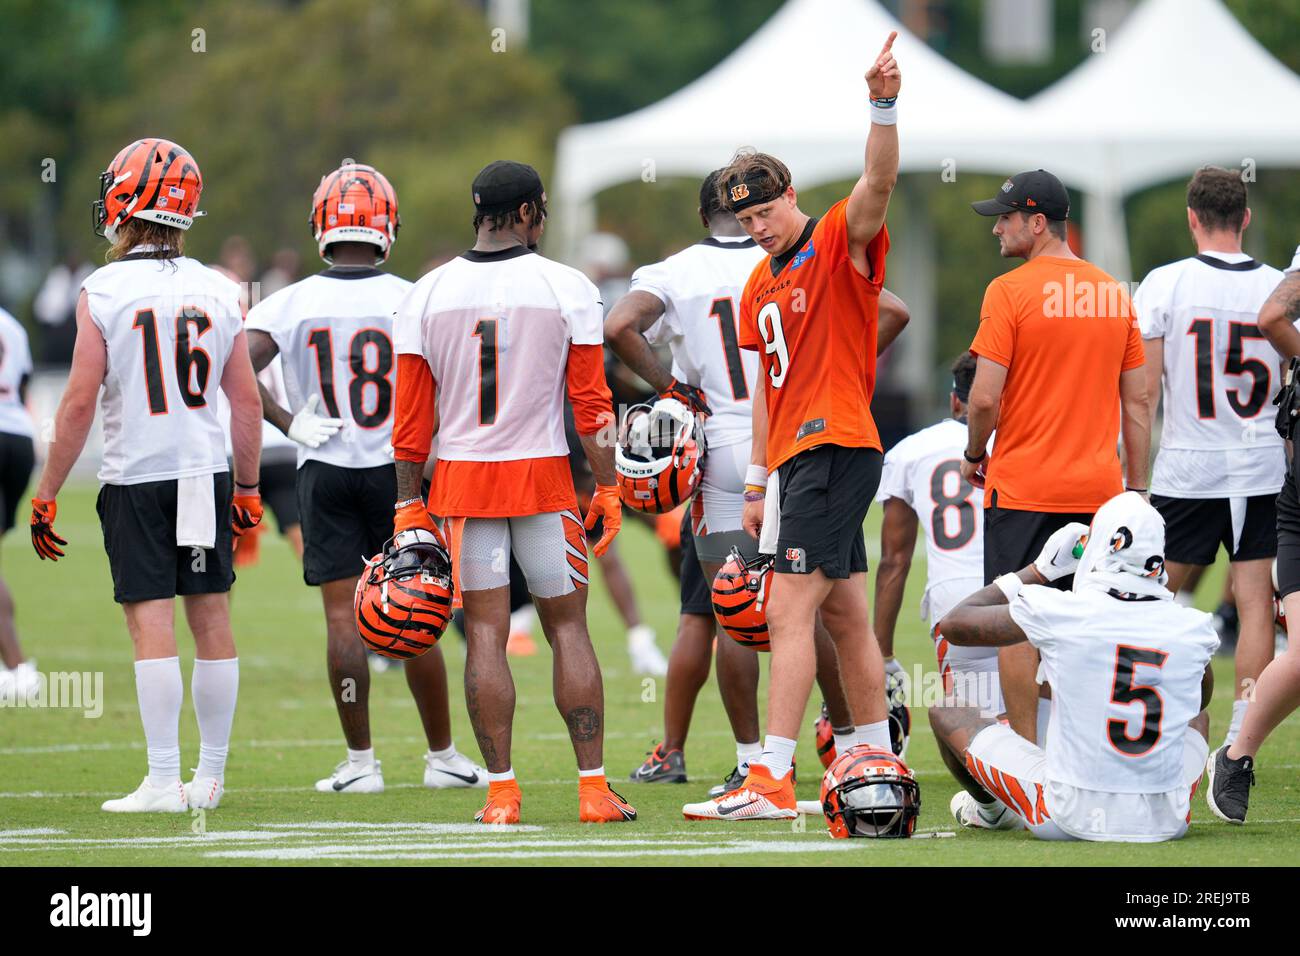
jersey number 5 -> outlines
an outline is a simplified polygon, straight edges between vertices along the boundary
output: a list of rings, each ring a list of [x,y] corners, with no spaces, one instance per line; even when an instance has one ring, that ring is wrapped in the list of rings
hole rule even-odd
[[[1122,754],[1132,757],[1142,756],[1154,748],[1160,737],[1163,712],[1163,702],[1159,692],[1153,687],[1135,683],[1135,669],[1137,665],[1162,667],[1168,656],[1167,652],[1154,649],[1119,645],[1117,650],[1111,702],[1123,705],[1140,703],[1144,710],[1140,733],[1134,737],[1129,734],[1129,720],[1112,718],[1107,720],[1107,735],[1112,746]]]
[[[196,343],[211,329],[211,320],[207,314],[195,307],[182,307],[175,317],[175,372],[183,403],[190,408],[200,408],[206,405],[206,389],[211,369],[211,356]],[[136,312],[132,327],[142,333],[143,363],[150,414],[154,415],[167,414],[168,406],[162,369],[156,317],[152,309],[141,309]]]
[[[773,388],[779,388],[783,385],[788,371],[789,353],[785,338],[779,306],[774,302],[770,302],[759,311],[757,318],[758,332],[764,343],[765,353],[774,357],[768,370],[769,378]]]

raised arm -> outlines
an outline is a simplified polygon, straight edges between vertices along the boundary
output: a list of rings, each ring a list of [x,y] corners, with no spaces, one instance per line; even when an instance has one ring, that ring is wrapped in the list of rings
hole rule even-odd
[[[898,33],[891,32],[878,56],[865,76],[872,104],[872,122],[867,141],[863,174],[853,188],[847,204],[846,215],[850,257],[859,271],[866,276],[872,276],[871,264],[866,261],[866,248],[883,226],[890,198],[897,180],[899,165],[899,153],[895,103],[901,84],[901,73],[891,50]]]

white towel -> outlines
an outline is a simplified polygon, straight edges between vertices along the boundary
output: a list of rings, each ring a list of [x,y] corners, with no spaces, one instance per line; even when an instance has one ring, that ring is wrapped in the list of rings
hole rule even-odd
[[[194,547],[210,549],[215,547],[216,531],[216,511],[213,473],[177,478],[176,542],[178,547]]]
[[[779,475],[778,471],[773,471],[768,478],[764,508],[763,523],[760,533],[758,549],[761,554],[768,555],[776,555],[779,533],[780,516],[779,499]]]

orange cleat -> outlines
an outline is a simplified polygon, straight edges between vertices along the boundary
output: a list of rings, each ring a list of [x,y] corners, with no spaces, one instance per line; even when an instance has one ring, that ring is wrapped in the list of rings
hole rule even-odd
[[[510,825],[519,823],[522,794],[516,780],[489,782],[487,800],[484,806],[474,817],[475,822],[491,825]]]
[[[636,810],[623,798],[609,787],[604,776],[580,778],[579,793],[579,820],[584,823],[608,823],[629,822],[637,820]]]
[[[709,801],[683,805],[683,816],[689,820],[759,820],[792,819],[798,817],[792,772],[788,773],[779,781],[774,779],[766,766],[756,763],[750,765],[748,774],[740,787]]]

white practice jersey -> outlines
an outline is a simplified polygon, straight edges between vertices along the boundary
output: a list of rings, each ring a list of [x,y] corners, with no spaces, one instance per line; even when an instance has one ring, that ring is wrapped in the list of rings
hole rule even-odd
[[[1188,790],[1184,745],[1189,723],[1200,712],[1202,676],[1219,642],[1210,615],[1168,600],[1122,600],[1097,587],[1066,592],[1043,586],[1024,586],[1010,606],[1010,614],[1041,654],[1039,678],[1052,686],[1051,718],[1045,742],[1049,811],[1066,832],[1084,833],[1096,828],[1091,814],[1106,813],[1105,831],[1133,837],[1177,832],[1187,812]]]
[[[282,358],[285,388],[291,413],[298,413],[313,395],[319,396],[316,414],[345,420],[339,432],[316,448],[298,447],[298,466],[311,459],[347,468],[369,468],[391,463],[392,417],[396,364],[393,346],[393,316],[412,283],[377,269],[336,266],[283,288],[249,310],[246,328],[265,332],[273,337]]]
[[[6,311],[0,308],[0,433],[12,434],[29,437],[33,436],[33,423],[20,395],[20,387],[24,378],[30,375],[33,365],[27,334],[23,326]]]
[[[917,516],[925,538],[927,562],[927,581],[920,612],[933,626],[959,602],[983,586],[983,492],[962,479],[960,468],[967,441],[967,425],[950,418],[903,439],[885,455],[876,501],[883,502],[892,497],[904,500]]]
[[[737,328],[740,296],[753,269],[767,255],[752,239],[708,238],[657,263],[640,268],[633,274],[629,291],[643,291],[659,298],[666,312],[643,334],[652,345],[668,344],[674,359],[674,373],[687,383],[702,389],[713,412],[704,425],[706,442],[712,448],[752,441],[752,390],[759,364],[758,352],[738,348]]]
[[[1144,339],[1163,338],[1163,426],[1151,484],[1151,493],[1180,498],[1217,498],[1275,494],[1281,489],[1285,468],[1283,445],[1274,428],[1272,399],[1280,386],[1280,358],[1257,326],[1258,311],[1283,277],[1281,272],[1241,254],[1215,253],[1184,259],[1155,269],[1144,279],[1133,299]]]
[[[194,259],[183,257],[168,261],[144,258],[119,260],[94,271],[84,282],[91,318],[103,335],[107,349],[107,367],[100,399],[105,443],[99,478],[104,483],[125,485],[227,471],[225,440],[217,399],[225,368],[242,325],[239,285]]]
[[[569,345],[603,345],[603,308],[597,288],[578,271],[518,246],[496,253],[467,252],[425,275],[412,289],[397,314],[394,339],[398,353],[422,355],[428,363],[437,387],[438,457],[443,460],[500,461],[558,457],[569,454],[564,432],[564,399]]]

